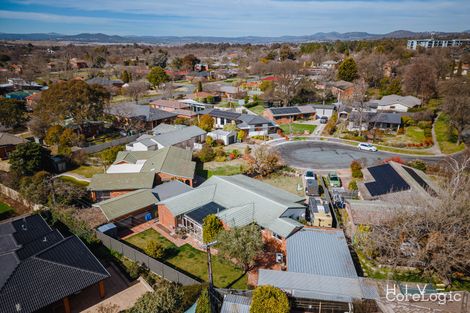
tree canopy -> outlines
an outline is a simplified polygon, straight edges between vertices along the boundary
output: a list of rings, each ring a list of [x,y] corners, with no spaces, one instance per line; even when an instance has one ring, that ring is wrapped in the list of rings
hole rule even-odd
[[[13,127],[11,128],[16,128],[20,127],[24,125],[28,118],[26,113],[26,109],[24,101],[15,100],[15,99],[0,98],[0,124],[8,128]]]
[[[49,162],[48,157],[50,154],[50,152],[37,143],[31,142],[18,145],[14,151],[10,154],[9,158],[9,162],[11,166],[11,170],[23,176],[30,176],[34,174],[39,171],[46,169],[46,165]]]
[[[351,82],[358,78],[359,77],[358,72],[357,65],[353,58],[348,57],[339,65],[338,72],[338,79],[346,81]]]
[[[213,118],[209,115],[207,114],[203,114],[199,119],[198,126],[202,129],[208,132],[212,130],[214,126],[214,122]]]
[[[158,87],[162,84],[169,81],[169,76],[168,76],[163,68],[159,66],[155,66],[154,68],[153,66],[147,76],[147,79],[154,89]]]
[[[254,291],[251,305],[250,309],[250,313],[263,313],[267,312],[274,313],[286,313],[290,312],[290,308],[289,301],[287,296],[281,289],[271,286],[258,286]]]
[[[129,311],[131,313],[169,313],[182,312],[181,308],[183,300],[183,293],[181,289],[176,284],[167,282],[163,280],[157,287],[154,292],[148,292],[143,295],[138,299],[136,303]]]
[[[215,215],[213,214],[209,214],[211,215],[206,216],[203,221],[203,242],[205,243],[209,243],[213,241],[217,238],[217,236],[223,228],[223,225],[219,218]]]

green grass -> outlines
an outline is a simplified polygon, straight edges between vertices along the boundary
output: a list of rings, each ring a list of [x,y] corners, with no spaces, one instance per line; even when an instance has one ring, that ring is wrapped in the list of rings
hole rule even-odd
[[[85,187],[89,185],[89,183],[85,181],[80,181],[72,177],[66,176],[60,176],[59,179],[61,179],[63,181],[71,183],[76,185],[79,186]]]
[[[265,109],[263,105],[261,104],[259,104],[255,106],[247,109],[249,109],[249,110],[258,115],[261,115]]]
[[[303,134],[305,130],[306,131],[307,131],[311,134],[315,130],[316,126],[317,125],[305,124],[293,123],[291,124],[286,124],[280,125],[280,127],[283,131],[284,133],[289,134],[291,133],[291,129],[292,129],[292,133],[297,134]]]
[[[397,148],[381,146],[377,145],[377,149],[380,151],[385,151],[394,153],[398,153],[414,155],[433,155],[432,153],[425,151],[421,151],[414,149],[415,150],[410,150]]]
[[[196,170],[196,174],[202,177],[206,178],[210,178],[210,177],[215,175],[224,176],[229,176],[243,173],[245,169],[243,165],[224,165],[226,166],[222,166],[211,169],[205,169],[201,166],[197,166]]]
[[[259,180],[278,188],[292,193],[301,196],[305,195],[304,194],[303,186],[300,190],[297,189],[298,185],[302,186],[302,181],[301,177],[294,176],[290,176],[279,174],[273,174],[268,177]]]
[[[207,254],[194,248],[188,244],[178,247],[166,239],[153,229],[150,229],[130,237],[126,241],[139,249],[144,250],[146,246],[147,241],[152,239],[156,240],[169,250],[167,257],[162,261],[174,267],[192,275],[204,281],[208,280],[207,261]],[[230,286],[235,289],[247,289],[247,277],[242,270],[238,268],[230,262],[218,256],[212,256],[212,266],[215,286],[223,288]]]
[[[405,131],[405,135],[413,141],[418,143],[422,142],[426,138],[424,134],[424,130],[416,126],[409,126],[411,127],[406,127]]]
[[[83,165],[69,172],[81,175],[85,177],[90,178],[95,174],[103,173],[103,167],[93,166],[87,166]]]
[[[459,145],[457,145],[457,134],[455,130],[451,129],[448,116],[443,113],[441,113],[436,121],[434,126],[435,130],[436,138],[442,153],[447,154],[451,154],[465,149],[465,145],[462,143]]]
[[[7,204],[3,202],[0,201],[0,216],[4,214],[8,214],[13,212],[15,210]]]

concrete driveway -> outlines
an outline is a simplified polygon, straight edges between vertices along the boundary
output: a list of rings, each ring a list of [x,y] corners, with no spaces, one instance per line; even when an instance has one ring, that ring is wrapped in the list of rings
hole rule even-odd
[[[278,151],[285,162],[291,166],[301,168],[326,169],[335,169],[348,168],[353,160],[362,160],[366,166],[369,166],[380,163],[385,159],[395,156],[398,156],[406,161],[410,160],[419,159],[430,162],[435,162],[440,161],[443,157],[429,156],[406,156],[382,151],[372,152],[363,151],[353,146],[346,145],[328,142],[316,141],[291,141],[276,145],[274,148]]]

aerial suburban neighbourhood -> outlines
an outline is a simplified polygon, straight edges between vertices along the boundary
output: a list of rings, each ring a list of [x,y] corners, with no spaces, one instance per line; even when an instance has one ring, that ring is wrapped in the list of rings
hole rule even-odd
[[[143,1],[92,2],[6,1],[1,5],[0,62],[0,313],[289,313],[470,313],[470,29],[470,4],[462,0],[448,0],[448,7],[435,0],[425,1],[247,1],[154,3]]]

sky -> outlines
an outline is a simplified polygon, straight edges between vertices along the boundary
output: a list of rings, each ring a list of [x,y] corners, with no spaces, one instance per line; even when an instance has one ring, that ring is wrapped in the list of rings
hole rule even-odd
[[[379,34],[397,30],[458,32],[470,29],[470,0],[277,0],[131,0],[127,1],[115,0],[0,0],[0,32],[9,33],[46,33],[53,32],[63,34],[94,33],[105,33],[111,35],[194,36],[263,36],[306,35],[322,32],[341,32],[360,31]]]

